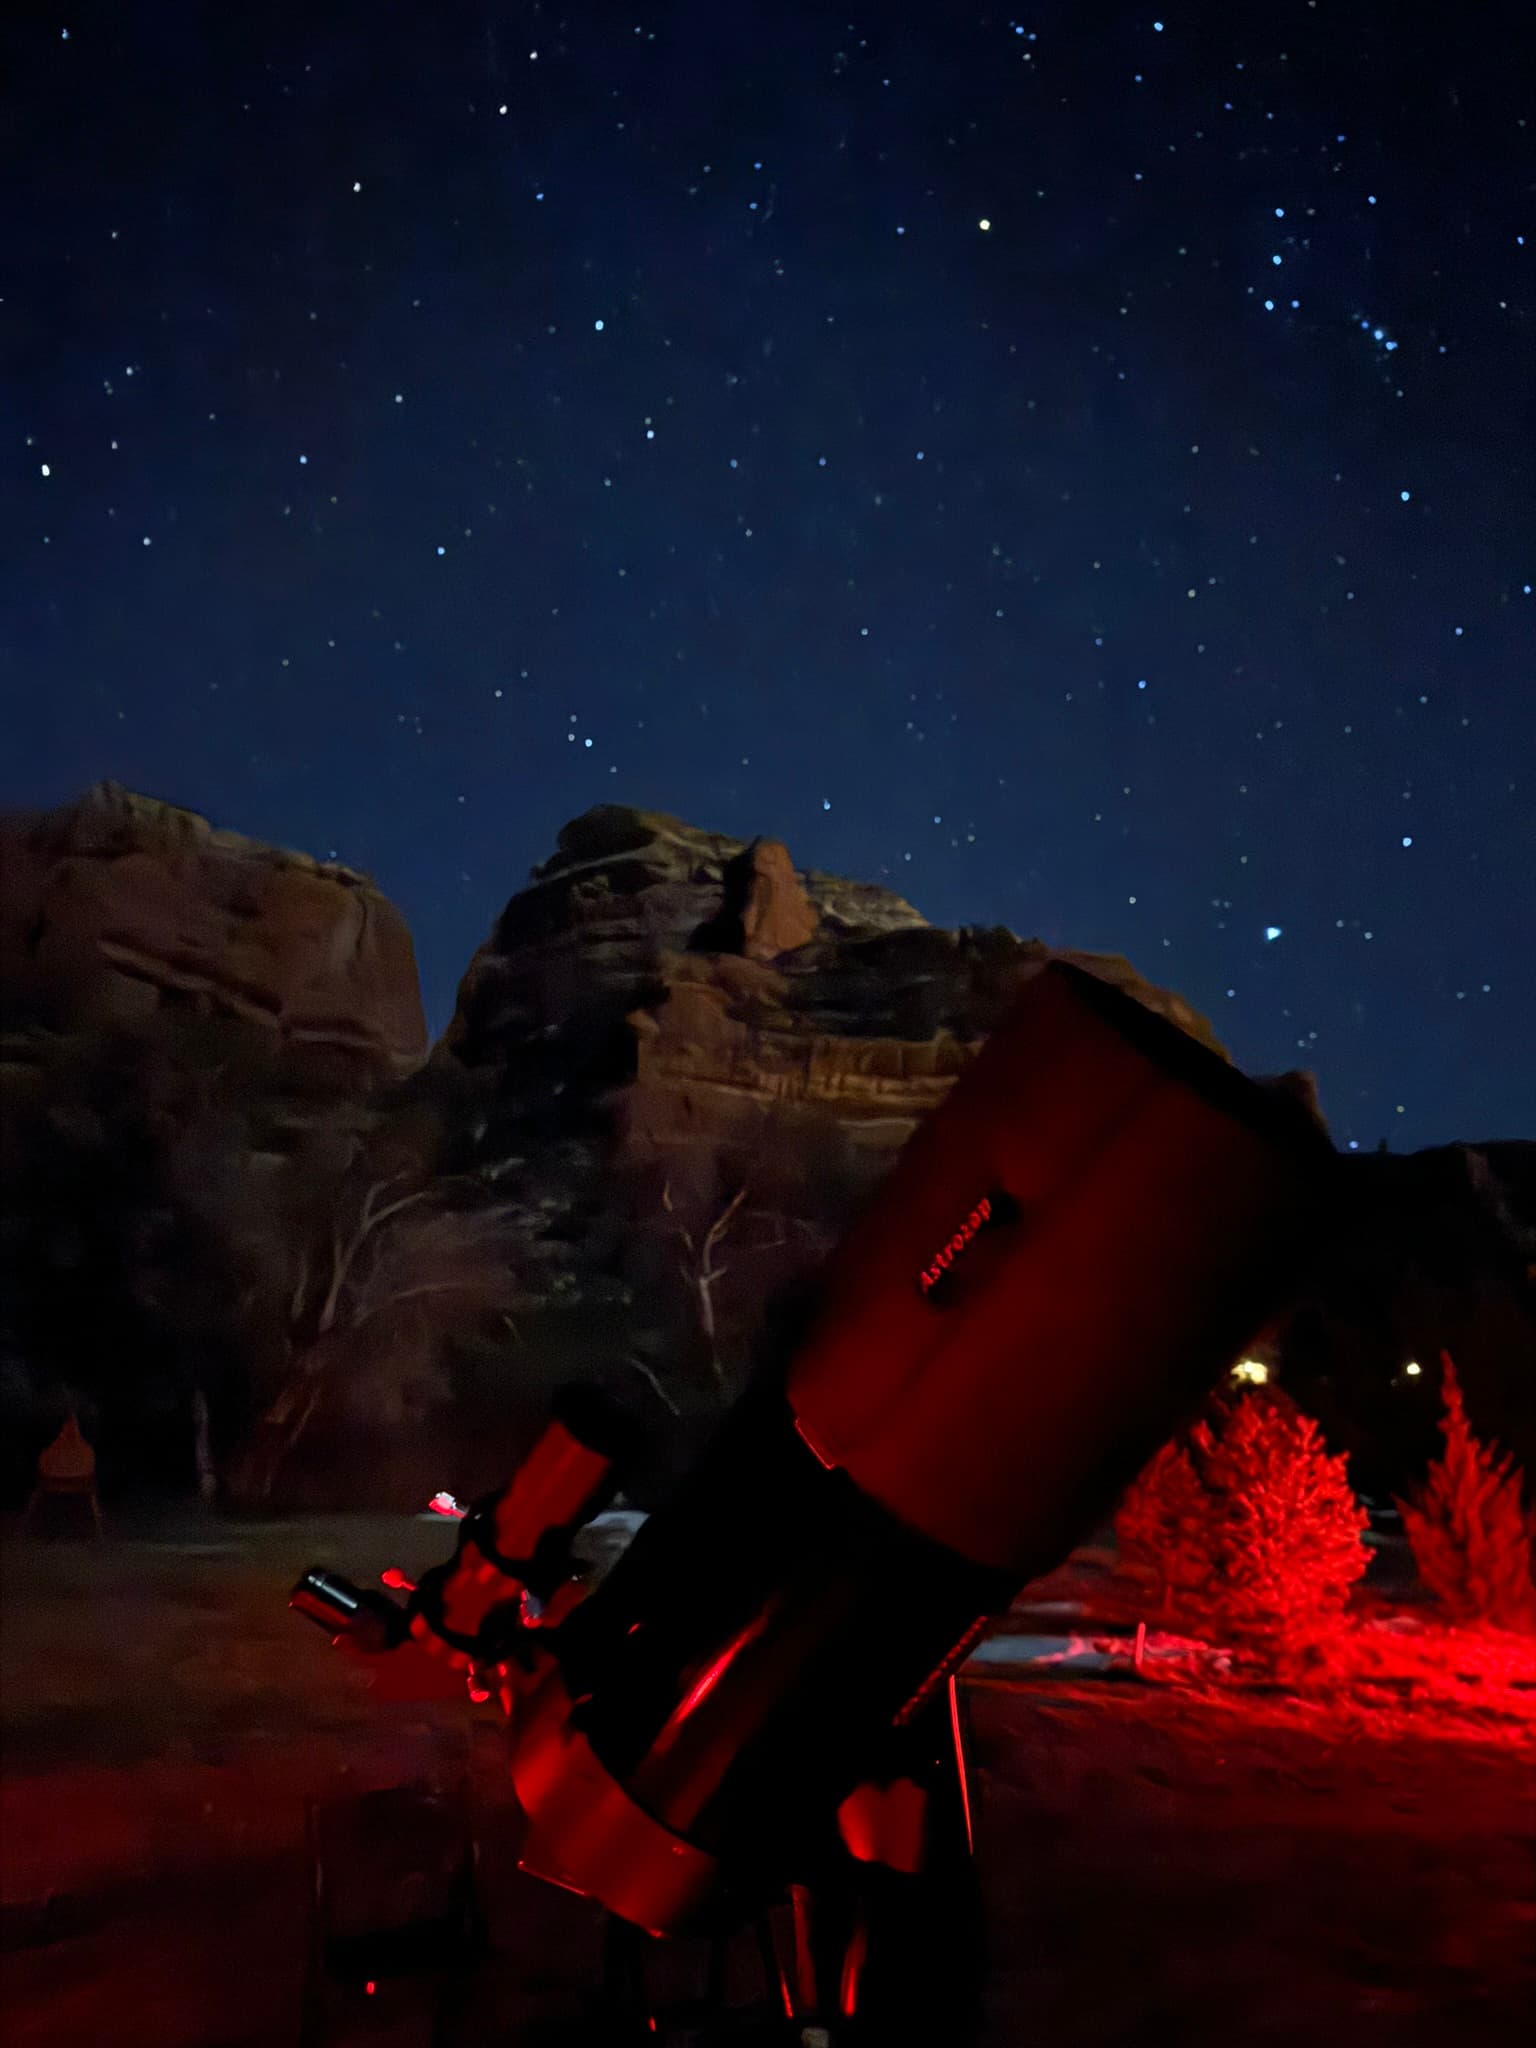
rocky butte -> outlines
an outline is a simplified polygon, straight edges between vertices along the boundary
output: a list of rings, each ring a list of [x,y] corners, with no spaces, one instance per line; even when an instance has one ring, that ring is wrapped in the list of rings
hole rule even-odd
[[[708,833],[662,813],[605,805],[572,820],[473,958],[429,1072],[460,1098],[461,1158],[524,1210],[559,1296],[605,1304],[576,1348],[596,1357],[622,1327],[641,1364],[665,1373],[687,1358],[703,1378],[729,1378],[774,1291],[816,1262],[921,1117],[936,1104],[1017,989],[1053,955],[1045,944],[993,927],[939,930],[889,890],[797,867],[781,842]],[[1338,1242],[1283,1351],[1286,1378],[1361,1462],[1365,1482],[1423,1459],[1436,1443],[1429,1374],[1404,1380],[1402,1362],[1452,1346],[1488,1429],[1531,1459],[1536,1440],[1536,1146],[1518,1141],[1345,1159],[1355,1189]],[[1119,955],[1063,953],[1221,1051],[1208,1021],[1176,994],[1150,983]],[[1276,1078],[1321,1113],[1309,1074]]]
[[[920,1118],[938,1102],[1018,988],[1053,956],[1048,946],[993,926],[940,930],[888,889],[797,867],[782,843],[705,831],[658,812],[604,805],[570,822],[467,966],[450,1026],[429,1055],[411,936],[398,912],[365,876],[218,829],[187,811],[107,785],[60,809],[0,821],[0,962],[6,995],[0,1066],[9,1136],[53,1129],[104,1170],[112,1139],[88,1099],[93,1059],[130,1091],[165,1087],[146,1112],[162,1131],[197,1094],[141,1077],[187,1065],[235,1075],[247,1112],[238,1141],[258,1160],[379,1146],[482,1191],[511,1212],[528,1306],[476,1367],[488,1395],[477,1431],[498,1469],[503,1454],[495,1416],[515,1385],[531,1400],[548,1378],[616,1363],[646,1375],[676,1405],[717,1402],[745,1367],[768,1300],[818,1262]],[[1536,1147],[1519,1141],[1347,1161],[1356,1191],[1327,1272],[1291,1328],[1283,1370],[1339,1447],[1400,1473],[1434,1447],[1433,1374],[1403,1379],[1403,1360],[1454,1350],[1475,1418],[1536,1463]],[[1208,1020],[1115,954],[1063,953],[1214,1047]],[[40,1214],[25,1145],[7,1141],[5,1215]],[[41,1416],[48,1367],[0,1328],[8,1370]],[[113,1064],[117,1038],[152,1056]],[[1317,1106],[1307,1075],[1277,1080]]]
[[[873,885],[797,868],[782,842],[709,833],[661,813],[604,805],[567,825],[553,855],[511,899],[469,967],[433,1069],[465,1091],[473,1167],[545,1223],[570,1253],[569,1285],[602,1269],[642,1301],[675,1300],[656,1347],[693,1354],[703,1374],[727,1377],[768,1295],[826,1248],[918,1121],[938,1102],[1021,985],[1053,956],[1049,947],[999,928],[936,929],[898,895]],[[1210,1024],[1177,995],[1147,982],[1119,955],[1062,953],[1214,1046]]]
[[[58,811],[11,815],[0,822],[0,956],[11,1057],[21,1056],[17,1032],[34,1026],[78,1034],[140,1027],[157,1016],[201,1017],[216,1026],[246,1026],[273,1056],[284,1083],[320,1089],[382,1087],[413,1071],[426,1055],[427,1034],[411,937],[402,917],[372,883],[353,871],[217,829],[190,811],[105,783]]]

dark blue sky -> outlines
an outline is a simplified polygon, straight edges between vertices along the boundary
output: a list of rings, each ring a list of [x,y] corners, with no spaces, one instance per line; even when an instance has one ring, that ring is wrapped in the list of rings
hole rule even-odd
[[[0,313],[0,656],[7,802],[53,801],[104,775],[373,873],[411,919],[435,1025],[473,948],[567,817],[606,799],[671,809],[712,828],[785,837],[798,862],[889,881],[938,923],[996,922],[1067,945],[1115,949],[1204,1008],[1246,1066],[1313,1065],[1341,1143],[1536,1135],[1536,118],[1518,86],[1528,9],[1325,4],[1035,7],[732,5],[278,4],[26,5],[0,25],[0,143],[9,162]]]

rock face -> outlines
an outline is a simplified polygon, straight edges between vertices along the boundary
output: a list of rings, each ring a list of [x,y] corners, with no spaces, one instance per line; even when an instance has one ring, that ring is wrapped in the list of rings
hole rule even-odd
[[[581,1096],[610,1090],[628,1160],[740,1150],[742,1166],[799,1122],[822,1140],[835,1131],[856,1146],[889,1155],[938,1101],[1019,987],[1052,957],[1067,958],[1126,990],[1213,1047],[1211,1027],[1176,995],[1152,987],[1118,956],[1063,953],[1000,929],[936,930],[900,897],[874,886],[795,869],[779,841],[740,842],[656,813],[602,806],[564,828],[555,855],[510,902],[468,971],[439,1058]]]
[[[653,1294],[670,1272],[712,1345],[726,1344],[726,1324],[749,1327],[767,1294],[829,1243],[921,1118],[939,1102],[1017,990],[1052,957],[1066,958],[1117,985],[1213,1047],[1211,1027],[1176,995],[1153,987],[1116,955],[1062,954],[1001,929],[936,930],[908,903],[882,888],[795,868],[781,843],[708,834],[662,814],[602,806],[567,825],[552,856],[510,902],[464,978],[454,1018],[434,1061],[480,1083],[480,1169],[547,1202],[558,1130],[566,1214],[602,1215],[631,1280]]]
[[[464,978],[455,1018],[428,1071],[453,1084],[461,1126],[474,1134],[460,1165],[484,1174],[525,1216],[557,1298],[590,1306],[584,1357],[628,1346],[673,1390],[732,1378],[771,1297],[828,1250],[920,1118],[936,1106],[1019,986],[1052,956],[1046,945],[996,929],[936,930],[908,903],[881,888],[795,868],[782,845],[705,833],[663,814],[604,807],[575,820],[526,888],[513,897]],[[1352,1189],[1312,1294],[1276,1347],[1285,1381],[1355,1462],[1357,1483],[1387,1494],[1434,1451],[1438,1350],[1456,1353],[1476,1426],[1510,1446],[1536,1476],[1536,1145],[1507,1144],[1342,1161]],[[1115,956],[1067,953],[1073,959],[1220,1050],[1206,1020]],[[1275,1081],[1320,1116],[1310,1075],[1290,1074]]]
[[[1209,1024],[1177,996],[1149,985],[1119,956],[1053,952],[999,928],[939,931],[902,898],[876,886],[794,868],[780,841],[743,841],[701,831],[663,814],[605,805],[564,828],[555,854],[510,902],[468,971],[441,1052],[469,1069],[520,1065],[533,1047],[560,1044],[568,1059],[597,1056],[602,1038],[630,1039],[628,1051],[609,1048],[643,1087],[692,1070],[702,1086],[734,1088],[775,1101],[824,1101],[844,1113],[921,1114],[988,1030],[1019,985],[1053,956],[1069,959],[1123,988],[1220,1051]]]
[[[751,959],[770,960],[806,945],[814,937],[818,922],[815,910],[793,870],[789,850],[781,841],[757,841],[742,858],[744,865],[745,899],[741,911],[743,953]]]
[[[518,1312],[457,1350],[437,1410],[381,1426],[381,1374],[354,1389],[375,1442],[351,1410],[333,1451],[318,1437],[326,1502],[414,1498],[418,1453],[469,1492],[497,1483],[556,1383],[615,1368],[682,1418],[716,1408],[746,1365],[767,1302],[829,1250],[918,1121],[937,1105],[1021,984],[1054,956],[1003,929],[938,930],[889,890],[797,868],[783,844],[704,832],[662,814],[605,806],[572,821],[469,965],[450,1028],[429,1061],[411,942],[399,914],[359,875],[216,830],[192,814],[106,786],[63,810],[0,821],[0,960],[6,1004],[0,1047],[0,1486],[26,1497],[35,1456],[79,1387],[122,1410],[103,1442],[121,1470],[190,1470],[187,1387],[208,1385],[225,1442],[237,1443],[247,1394],[281,1353],[293,1282],[284,1259],[348,1176],[472,1175],[516,1227]],[[1343,1162],[1355,1185],[1324,1271],[1277,1349],[1285,1380],[1357,1464],[1357,1483],[1390,1492],[1434,1449],[1438,1350],[1455,1353],[1475,1427],[1506,1442],[1536,1474],[1536,1144],[1504,1144]],[[1064,954],[1213,1046],[1207,1021],[1115,956]],[[1280,1082],[1317,1110],[1307,1075]]]
[[[7,992],[7,1029],[32,1022],[77,1033],[141,1023],[163,1009],[238,1021],[272,1042],[290,1079],[322,1086],[389,1083],[414,1069],[426,1055],[426,1031],[410,934],[394,909],[362,875],[222,831],[184,810],[104,784],[74,804],[50,813],[13,816],[0,825],[0,964]]]
[[[215,829],[196,815],[107,786],[56,812],[0,821],[0,967],[6,993],[0,1059],[0,1489],[25,1492],[38,1431],[48,1434],[77,1399],[102,1456],[105,1483],[180,1484],[193,1456],[195,1391],[221,1456],[232,1449],[282,1376],[318,1205],[341,1201],[350,1172],[389,1175],[408,1148],[393,1137],[404,1080],[425,1059],[426,1033],[410,936],[397,912],[363,876]]]

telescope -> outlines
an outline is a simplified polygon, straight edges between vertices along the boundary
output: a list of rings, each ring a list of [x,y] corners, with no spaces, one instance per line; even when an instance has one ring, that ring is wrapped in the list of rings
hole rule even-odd
[[[510,1778],[529,1824],[524,1866],[601,1904],[636,1941],[783,1923],[787,1901],[792,1935],[771,1960],[792,2039],[891,2041],[913,2020],[925,1921],[961,1885],[970,1829],[953,1680],[993,1618],[1105,1520],[1121,1491],[1296,1289],[1335,1196],[1335,1149],[1299,1102],[1241,1073],[1166,1019],[1084,971],[1053,961],[1029,982],[781,1323],[776,1343],[690,1472],[590,1593],[570,1558],[573,1539],[619,1492],[636,1448],[624,1413],[590,1394],[565,1401],[510,1484],[463,1515],[454,1559],[426,1574],[403,1606],[311,1572],[293,1595],[302,1611],[381,1656],[405,1640],[451,1660],[506,1709]]]

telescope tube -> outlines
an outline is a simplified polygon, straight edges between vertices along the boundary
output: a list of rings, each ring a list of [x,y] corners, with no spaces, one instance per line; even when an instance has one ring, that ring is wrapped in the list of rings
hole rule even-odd
[[[1287,1296],[1332,1200],[1336,1156],[1327,1138],[1291,1098],[1259,1086],[1144,1006],[1079,970],[1054,962],[1033,979],[938,1110],[922,1126],[823,1273],[793,1356],[749,1389],[681,1491],[558,1633],[555,1658],[512,1727],[512,1777],[535,1834],[535,1864],[651,1932],[678,1933],[781,1878],[877,1757],[882,1739],[923,1708],[1022,1584],[1060,1562]]]

